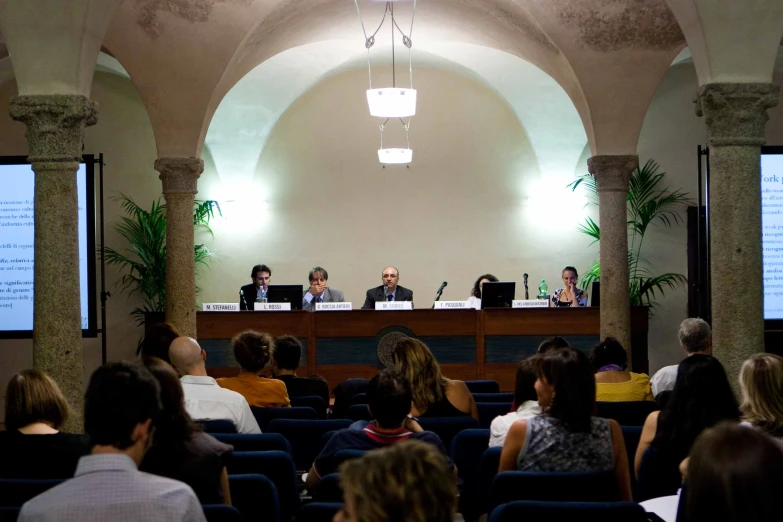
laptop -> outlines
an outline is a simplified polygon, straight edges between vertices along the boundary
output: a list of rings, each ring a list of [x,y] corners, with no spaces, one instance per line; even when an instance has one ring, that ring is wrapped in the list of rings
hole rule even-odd
[[[481,309],[491,308],[511,308],[515,295],[515,282],[485,282],[482,286],[481,292],[482,296]]]
[[[303,285],[269,285],[267,293],[267,301],[270,303],[291,303],[291,310],[301,310],[302,306],[303,290]]]
[[[591,296],[591,301],[590,306],[595,307],[600,307],[600,282],[596,281],[592,283]]]

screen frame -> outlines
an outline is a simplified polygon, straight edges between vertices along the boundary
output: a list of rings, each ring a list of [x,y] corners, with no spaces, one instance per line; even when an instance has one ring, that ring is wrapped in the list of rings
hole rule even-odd
[[[779,145],[766,145],[761,146],[760,155],[783,155],[783,146]],[[781,319],[764,319],[765,330],[783,330],[783,318]],[[760,169],[759,187],[761,187],[761,175],[762,177],[761,169]],[[759,157],[759,169],[761,164],[761,157]],[[763,239],[762,241],[762,249],[763,247]]]
[[[96,338],[98,333],[97,324],[96,267],[96,255],[89,255],[96,250],[96,220],[95,211],[96,207],[95,194],[95,156],[91,154],[83,154],[80,162],[86,165],[85,183],[87,228],[86,226],[87,258],[87,293],[88,301],[87,305],[88,327],[82,330],[82,338]],[[33,337],[33,329],[29,330],[0,330],[0,339],[29,339]],[[0,165],[31,165],[27,156],[0,156]]]

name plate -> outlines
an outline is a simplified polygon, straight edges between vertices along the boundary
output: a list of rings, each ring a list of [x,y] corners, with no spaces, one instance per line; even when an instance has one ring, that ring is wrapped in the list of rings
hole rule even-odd
[[[254,311],[291,311],[291,303],[260,303],[256,302],[254,305]]]
[[[512,308],[549,308],[549,299],[534,299],[532,300],[512,300]]]
[[[472,307],[468,305],[468,301],[438,301],[434,302],[434,309],[472,309]]]
[[[316,303],[315,311],[352,311],[352,302],[319,303]]]
[[[375,302],[375,310],[413,310],[413,303],[410,301],[384,301],[382,302]]]
[[[203,311],[223,311],[228,312],[239,311],[239,303],[203,303]]]

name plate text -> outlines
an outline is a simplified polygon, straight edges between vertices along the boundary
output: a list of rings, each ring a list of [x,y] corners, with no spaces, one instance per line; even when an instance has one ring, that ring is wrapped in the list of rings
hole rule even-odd
[[[472,309],[472,307],[468,305],[468,301],[437,301],[433,304],[435,309]]]
[[[260,303],[256,302],[254,305],[254,311],[291,311],[291,303]]]
[[[381,302],[375,302],[375,310],[413,310],[413,303],[410,301],[385,301]]]
[[[315,311],[352,311],[352,302],[340,302],[330,303],[316,303]]]
[[[203,311],[222,311],[228,312],[239,311],[239,303],[203,303]]]
[[[545,308],[549,307],[549,299],[533,299],[529,300],[512,300],[512,308]]]

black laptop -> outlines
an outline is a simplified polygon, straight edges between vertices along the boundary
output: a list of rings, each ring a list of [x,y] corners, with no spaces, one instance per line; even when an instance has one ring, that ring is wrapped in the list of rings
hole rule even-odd
[[[269,285],[267,293],[267,301],[270,303],[291,303],[291,310],[301,310],[303,294],[303,285]]]
[[[590,306],[595,307],[600,307],[600,282],[596,281],[592,283],[591,298],[591,302]]]
[[[491,308],[511,308],[515,293],[515,282],[486,282],[481,286],[482,301],[481,305],[482,309]]]

